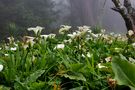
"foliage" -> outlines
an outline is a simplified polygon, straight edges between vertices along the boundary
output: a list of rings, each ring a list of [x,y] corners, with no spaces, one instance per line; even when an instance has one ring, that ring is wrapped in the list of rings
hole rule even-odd
[[[135,89],[135,80],[134,82],[135,75],[134,71],[135,67],[135,64],[129,62],[129,61],[121,59],[120,57],[115,57],[112,63],[112,67],[114,71],[115,75],[115,79],[117,80],[118,84],[123,85],[127,85],[133,88],[133,90]]]
[[[79,90],[77,89],[86,90],[108,90],[120,87],[115,83],[118,79],[118,85],[120,81],[123,82],[121,79],[125,78],[124,74],[125,75],[131,75],[130,79],[133,78],[130,72],[133,64],[131,64],[126,61],[120,61],[114,57],[119,56],[123,60],[128,60],[133,63],[135,56],[134,49],[134,44],[128,44],[128,40],[126,36],[117,34],[109,33],[111,34],[105,34],[105,30],[101,30],[101,32],[96,34],[92,32],[91,28],[87,26],[79,27],[77,31],[70,33],[70,26],[63,25],[60,31],[60,35],[51,34],[47,35],[41,35],[41,31],[45,28],[38,26],[33,28],[28,28],[29,31],[34,31],[36,35],[32,36],[24,36],[22,41],[15,41],[13,37],[8,38],[10,42],[1,44],[0,57],[0,88],[3,88],[17,90]],[[122,83],[122,85],[129,85],[134,87],[134,84],[130,83]],[[119,74],[123,73],[123,77],[119,78]],[[119,69],[122,70],[117,74]],[[116,80],[112,78],[114,78],[115,73]],[[129,74],[125,71],[128,70]],[[129,67],[129,70],[125,66]],[[113,62],[111,61],[113,57]],[[112,67],[111,65],[112,62]]]

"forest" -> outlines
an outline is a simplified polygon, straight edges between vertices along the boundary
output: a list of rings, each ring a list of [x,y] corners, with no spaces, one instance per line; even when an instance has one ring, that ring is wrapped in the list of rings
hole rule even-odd
[[[135,0],[0,0],[0,90],[135,90],[135,27]]]

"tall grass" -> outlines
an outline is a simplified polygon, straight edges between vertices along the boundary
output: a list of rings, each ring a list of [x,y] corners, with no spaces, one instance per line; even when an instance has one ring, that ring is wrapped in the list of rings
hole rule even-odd
[[[29,28],[28,31],[34,31],[35,35],[33,36],[24,36],[22,41],[15,41],[12,36],[9,39],[9,43],[1,44],[0,57],[0,88],[3,90],[108,90],[116,88],[116,83],[110,83],[110,79],[114,78],[114,74],[111,65],[113,56],[119,56],[123,55],[126,58],[130,57],[135,59],[134,52],[134,44],[127,44],[127,37],[123,35],[110,33],[111,34],[106,34],[104,30],[101,29],[101,32],[96,34],[93,33],[90,27],[86,26],[78,27],[78,30],[72,33],[69,33],[71,27],[63,25],[59,31],[60,35],[58,36],[54,34],[45,35],[41,35],[42,27]]]

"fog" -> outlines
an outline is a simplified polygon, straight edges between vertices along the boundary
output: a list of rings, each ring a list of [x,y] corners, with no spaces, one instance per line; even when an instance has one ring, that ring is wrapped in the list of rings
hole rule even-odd
[[[39,26],[46,27],[45,33],[55,33],[60,26],[64,24],[74,26],[72,27],[87,25],[91,26],[95,26],[103,28],[105,28],[107,32],[123,33],[127,32],[126,31],[125,23],[119,13],[116,12],[111,9],[114,6],[111,0],[18,0],[12,0],[14,1],[8,0],[1,0],[0,3],[0,31],[1,29],[0,36],[2,37],[6,37],[10,35],[14,35],[14,36],[27,34],[27,28],[30,27]],[[135,0],[131,0],[133,6],[135,7]],[[119,0],[122,2],[123,2],[123,0]]]
[[[113,2],[112,4],[112,0],[53,0],[58,3],[59,3],[63,2],[64,3],[60,5],[62,5],[66,4],[65,5],[67,8],[68,9],[58,8],[62,11],[66,11],[60,15],[65,15],[65,17],[63,16],[64,18],[68,16],[69,14],[70,16],[70,24],[73,26],[87,25],[92,26],[99,26],[106,29],[108,32],[125,33],[126,31],[125,23],[123,19],[118,12],[113,11],[111,8],[114,7]],[[133,8],[135,5],[135,0],[131,0]],[[123,2],[123,0],[119,0],[121,1],[122,4]],[[63,18],[62,20],[64,20]]]

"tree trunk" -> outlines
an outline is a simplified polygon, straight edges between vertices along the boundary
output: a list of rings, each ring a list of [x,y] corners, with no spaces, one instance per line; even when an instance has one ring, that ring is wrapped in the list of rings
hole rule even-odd
[[[127,34],[128,39],[129,37],[129,42],[133,42],[135,37],[135,13],[135,9],[132,7],[131,2],[130,0],[124,0],[124,4],[120,4],[122,3],[118,0],[112,0],[113,4],[114,2],[115,7],[112,8],[113,10],[119,13],[120,13],[120,14],[123,18],[125,22],[127,29],[127,31],[132,30],[134,33],[132,36],[130,36]]]

